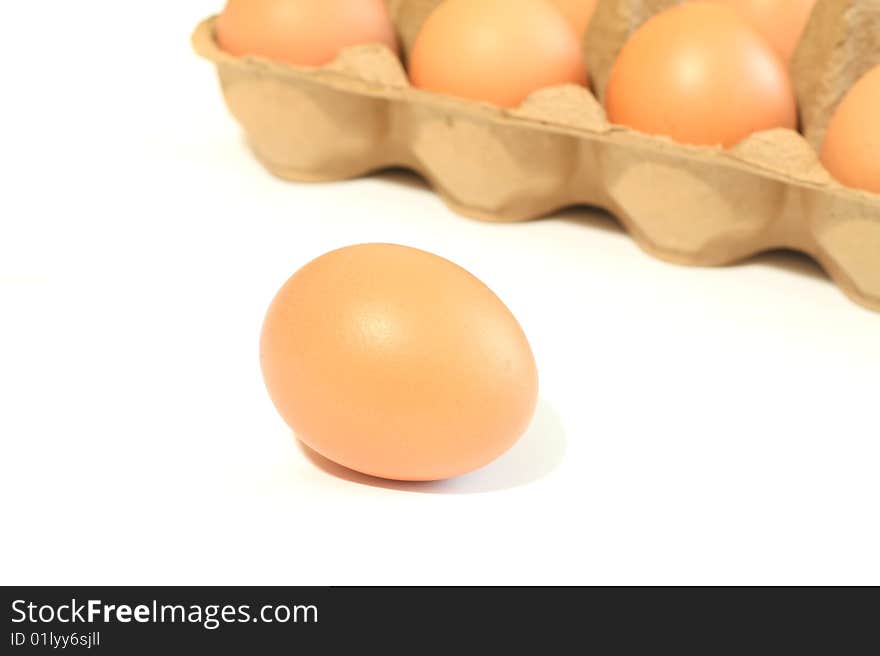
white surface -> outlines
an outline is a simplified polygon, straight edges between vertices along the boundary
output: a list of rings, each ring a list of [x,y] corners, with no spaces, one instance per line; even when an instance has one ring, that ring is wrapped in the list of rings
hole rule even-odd
[[[219,2],[143,4],[110,2],[73,3],[4,3],[0,7],[0,54],[6,62],[0,135],[3,187],[0,199],[0,583],[38,584],[819,583],[880,583],[878,376],[880,369],[880,317],[852,304],[814,267],[796,258],[768,258],[728,269],[694,270],[660,263],[645,255],[610,221],[582,212],[521,225],[486,225],[454,216],[429,190],[399,174],[318,187],[275,181],[255,163],[223,106],[212,68],[188,51],[189,30]],[[516,450],[486,470],[450,483],[425,486],[375,485],[307,459],[271,406],[261,382],[256,346],[263,313],[278,287],[300,265],[331,248],[364,241],[391,241],[431,250],[468,268],[497,292],[521,320],[539,361],[542,400],[535,426]]]

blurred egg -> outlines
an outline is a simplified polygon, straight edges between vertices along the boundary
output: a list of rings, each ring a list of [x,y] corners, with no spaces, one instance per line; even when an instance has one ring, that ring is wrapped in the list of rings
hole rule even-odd
[[[529,343],[514,316],[490,289],[462,268],[433,254],[403,246],[368,244],[335,250],[307,264],[290,278],[273,301],[264,322],[260,350],[262,370],[270,396],[282,417],[305,444],[334,462],[366,474],[397,480],[438,480],[457,476],[484,466],[508,450],[528,427],[536,407],[537,373]]]
[[[234,56],[254,55],[289,64],[305,66],[319,66],[329,63],[346,47],[370,43],[383,43],[397,53],[395,32],[385,2],[381,0],[228,0],[226,7],[216,22],[216,34],[220,47]]]
[[[817,0],[714,0],[718,2],[728,5],[737,11],[756,28],[769,42],[786,63],[790,61],[804,32]]]
[[[587,76],[579,39],[564,16],[544,0],[447,0],[436,8],[426,21],[417,37],[410,56],[409,67],[412,82],[417,87],[439,93],[509,107],[520,105],[532,92],[545,87],[566,83],[586,84]]]
[[[651,18],[629,38],[613,67],[607,87],[606,106],[610,120],[648,134],[666,135],[681,143],[732,146],[754,132],[775,128],[797,128],[797,107],[792,83],[780,59],[754,28],[730,8],[706,2],[694,2],[673,7]]]
[[[557,6],[566,17],[574,28],[577,34],[581,37],[586,33],[590,22],[598,4],[598,0],[550,0],[553,4]]]
[[[870,191],[880,194],[880,64],[865,74],[848,92],[834,113],[827,130],[821,155],[822,162],[831,174],[845,185]]]

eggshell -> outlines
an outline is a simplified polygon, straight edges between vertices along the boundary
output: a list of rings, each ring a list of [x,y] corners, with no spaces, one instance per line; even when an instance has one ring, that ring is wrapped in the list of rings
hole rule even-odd
[[[606,105],[610,121],[650,134],[670,136],[681,143],[732,146],[754,132],[776,128],[797,128],[796,98],[790,78],[780,59],[754,28],[730,8],[706,2],[696,2],[673,7],[653,17],[634,33],[626,43],[612,69],[607,88]]]
[[[566,16],[578,35],[582,36],[585,34],[597,6],[599,0],[549,0]]]
[[[402,480],[435,480],[453,477],[483,467],[510,448],[530,424],[537,400],[537,372],[530,346],[516,319],[492,291],[468,272],[443,258],[413,248],[369,243],[333,251],[302,267],[283,287],[270,306],[263,328],[260,353],[264,379],[275,406],[298,437],[317,452],[344,466],[374,476]]]
[[[829,124],[822,150],[821,159],[830,173],[845,185],[870,191],[880,194],[880,66],[876,66],[863,76],[849,91],[836,110]]]
[[[817,0],[715,0],[736,10],[762,34],[786,63],[790,61],[804,32]]]
[[[281,62],[304,66],[319,66],[329,63],[346,47],[369,43],[383,43],[396,52],[398,47],[392,22],[385,3],[381,0],[229,0],[217,23],[217,39],[223,50],[237,56],[255,55]]]
[[[424,24],[413,46],[409,63],[410,76],[414,86],[439,93],[509,107],[520,105],[532,92],[542,88],[566,83],[587,84],[587,74],[579,39],[564,16],[544,0],[446,0],[433,11]]]

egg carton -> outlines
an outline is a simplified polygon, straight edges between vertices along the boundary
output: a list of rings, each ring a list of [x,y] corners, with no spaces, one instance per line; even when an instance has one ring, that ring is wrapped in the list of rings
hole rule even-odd
[[[227,107],[242,125],[254,153],[270,172],[286,180],[327,181],[351,178],[389,167],[405,167],[422,175],[455,212],[487,221],[532,220],[569,205],[594,205],[614,214],[643,249],[662,259],[688,265],[709,266],[729,264],[763,251],[783,248],[801,251],[817,260],[836,283],[855,301],[880,312],[880,196],[840,186],[823,167],[816,153],[831,114],[853,82],[880,60],[880,0],[819,0],[791,67],[800,105],[802,133],[780,128],[753,134],[732,149],[682,145],[663,137],[648,136],[609,122],[600,103],[611,66],[628,36],[652,15],[678,2],[674,0],[603,0],[585,38],[585,52],[596,94],[573,84],[540,89],[517,108],[508,109],[442,96],[411,87],[401,60],[382,44],[346,48],[332,63],[320,68],[295,67],[255,57],[236,58],[222,51],[215,39],[215,17],[200,23],[192,38],[195,50],[216,65]],[[440,0],[387,0],[406,57],[421,25]]]

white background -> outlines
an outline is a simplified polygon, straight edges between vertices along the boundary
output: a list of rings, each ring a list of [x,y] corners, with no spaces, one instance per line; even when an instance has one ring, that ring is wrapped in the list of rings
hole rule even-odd
[[[187,38],[198,20],[220,8],[218,2],[34,2],[0,3],[0,54],[4,63],[0,131],[0,581],[6,584],[531,584],[880,583],[880,428],[880,317],[849,302],[810,261],[794,256],[766,256],[732,268],[707,270],[674,267],[648,258],[611,220],[579,210],[529,224],[489,225],[454,216],[419,180],[398,174],[330,185],[298,185],[275,180],[257,165],[223,106],[212,67],[191,53]],[[485,470],[455,481],[421,486],[374,482],[308,458],[275,412],[263,388],[258,365],[258,336],[264,311],[279,286],[302,264],[332,248],[365,241],[397,242],[430,250],[459,263],[490,285],[521,320],[539,362],[542,400],[534,426],[513,451]]]

